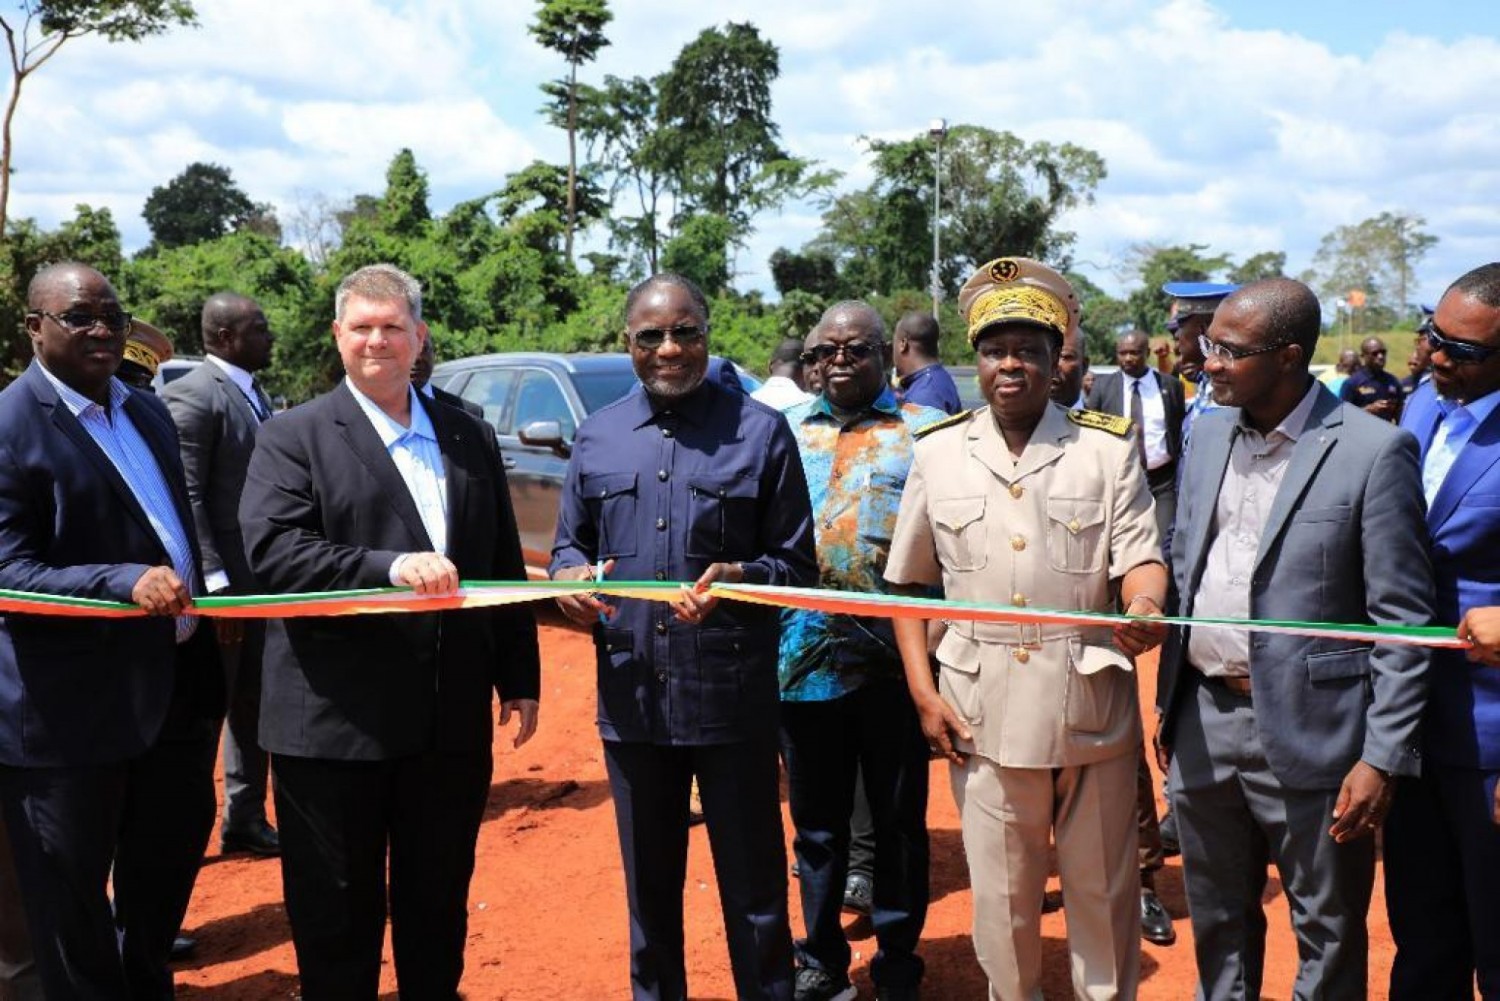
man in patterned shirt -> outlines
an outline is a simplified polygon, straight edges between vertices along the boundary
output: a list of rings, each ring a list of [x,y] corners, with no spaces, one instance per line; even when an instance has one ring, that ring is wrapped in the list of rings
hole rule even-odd
[[[846,878],[849,826],[857,769],[861,769],[874,823],[876,849],[872,919],[879,947],[871,968],[880,999],[915,997],[924,967],[915,950],[925,919],[928,897],[928,845],[925,825],[929,756],[903,678],[901,662],[889,620],[801,611],[785,612],[779,658],[783,751],[787,766],[806,935],[798,944],[797,1001],[854,998],[847,974],[851,953],[840,922]],[[942,410],[897,402],[884,380],[887,347],[881,315],[863,302],[844,302],[829,308],[809,338],[804,362],[822,375],[822,395],[785,411],[796,438],[811,495],[821,587],[866,592],[900,591],[883,581],[883,573],[917,429],[946,418]]]

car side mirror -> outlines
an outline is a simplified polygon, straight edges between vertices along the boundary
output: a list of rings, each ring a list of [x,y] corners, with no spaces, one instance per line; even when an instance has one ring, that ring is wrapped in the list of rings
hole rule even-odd
[[[519,430],[518,438],[522,444],[531,447],[548,448],[561,458],[568,459],[571,454],[571,444],[563,438],[561,424],[558,420],[538,420],[529,423]]]

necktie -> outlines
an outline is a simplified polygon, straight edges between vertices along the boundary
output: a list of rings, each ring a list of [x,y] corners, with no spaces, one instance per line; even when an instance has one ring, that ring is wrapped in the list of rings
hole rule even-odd
[[[1130,417],[1135,426],[1137,435],[1136,443],[1139,460],[1143,469],[1147,469],[1147,459],[1144,439],[1145,435],[1144,418],[1144,411],[1140,388],[1141,379],[1135,379],[1132,385],[1130,407]]]
[[[251,385],[252,393],[251,398],[253,407],[259,420],[263,422],[269,420],[274,412],[270,401],[256,381],[252,380]]]

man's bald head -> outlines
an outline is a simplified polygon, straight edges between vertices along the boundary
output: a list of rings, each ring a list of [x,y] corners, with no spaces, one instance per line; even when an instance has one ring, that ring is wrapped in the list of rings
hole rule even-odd
[[[27,296],[27,310],[56,309],[70,301],[78,289],[85,285],[103,285],[113,296],[113,287],[107,278],[94,268],[78,262],[59,262],[45,267],[37,272],[28,285]]]
[[[857,300],[846,300],[834,304],[826,309],[812,333],[815,338],[823,328],[842,325],[860,327],[868,340],[884,343],[886,335],[885,322],[877,309],[867,303]]]
[[[264,368],[269,362],[273,339],[264,312],[254,299],[235,292],[223,291],[212,295],[205,301],[201,314],[202,343],[206,352],[252,373]]]

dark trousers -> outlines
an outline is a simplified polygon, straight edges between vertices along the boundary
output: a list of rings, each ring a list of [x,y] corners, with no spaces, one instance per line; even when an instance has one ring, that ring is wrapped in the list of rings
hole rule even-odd
[[[1155,518],[1163,548],[1164,559],[1168,556],[1167,547],[1169,545],[1176,512],[1178,462],[1174,460],[1157,469],[1146,471],[1147,482],[1155,504]]]
[[[33,960],[31,944],[3,812],[0,810],[0,1001],[43,1001],[40,978]]]
[[[1422,778],[1401,778],[1384,831],[1387,914],[1397,950],[1392,972],[1390,995],[1393,1001],[1443,1001],[1473,998],[1475,982],[1484,1001],[1500,1000],[1500,830],[1491,817],[1499,772],[1447,766],[1425,760]]]
[[[169,962],[170,949],[184,919],[214,821],[217,801],[213,778],[218,724],[216,719],[185,739],[162,740],[128,766],[126,798],[121,817],[113,871],[115,920],[126,977],[133,998],[170,1000],[175,994]]]
[[[110,1001],[131,998],[119,949],[107,885],[126,797],[128,765],[119,764],[41,768],[0,766],[0,793],[36,963],[47,998]]]
[[[850,821],[850,837],[848,851],[848,874],[862,874],[873,880],[875,852],[875,840],[874,821],[865,790],[862,769],[857,769],[853,802]]]
[[[1137,766],[1137,820],[1139,847],[1139,867],[1142,886],[1154,890],[1154,873],[1162,868],[1164,861],[1164,852],[1156,806],[1154,784],[1143,742],[1139,750]]]
[[[1359,999],[1367,997],[1368,945],[1366,918],[1374,880],[1374,838],[1367,836],[1339,845],[1328,834],[1338,789],[1299,790],[1282,786],[1265,759],[1251,699],[1206,681],[1190,668],[1194,682],[1184,698],[1173,747],[1177,778],[1173,793],[1202,999],[1214,1001],[1260,997],[1263,971],[1266,921],[1262,906],[1268,863],[1274,862],[1288,898],[1298,947],[1298,966],[1292,994],[1298,998]]]
[[[395,971],[401,996],[439,1001],[457,998],[467,932],[467,900],[478,832],[488,794],[493,764],[489,749],[461,756],[428,753],[387,761],[341,761],[273,755],[274,791],[280,833],[283,885],[304,998],[373,1001],[378,994],[385,921],[389,899]]]
[[[929,894],[929,850],[926,823],[929,765],[928,749],[904,682],[893,679],[873,680],[836,700],[782,703],[782,750],[787,766],[806,935],[797,946],[802,963],[845,974],[850,962],[850,949],[840,921],[847,870],[848,841],[856,772],[862,771],[875,832],[873,923],[879,949],[871,964],[876,984],[911,987],[921,980],[924,965],[915,952],[925,920]]]
[[[696,775],[717,879],[737,998],[790,1001],[793,994],[793,965],[787,906],[787,873],[779,795],[779,772],[774,738],[769,733],[762,738],[729,744],[680,746],[604,741],[604,749],[623,858],[630,923],[632,996],[638,1001],[685,1001],[688,995],[684,956],[683,901],[688,843],[688,807],[691,782]]]
[[[261,685],[261,667],[265,636],[265,622],[249,620],[243,622],[243,634],[240,643],[220,645],[227,695],[227,715],[223,743],[225,785],[224,826],[226,830],[244,830],[254,823],[265,820],[270,757],[259,747],[258,738]]]

